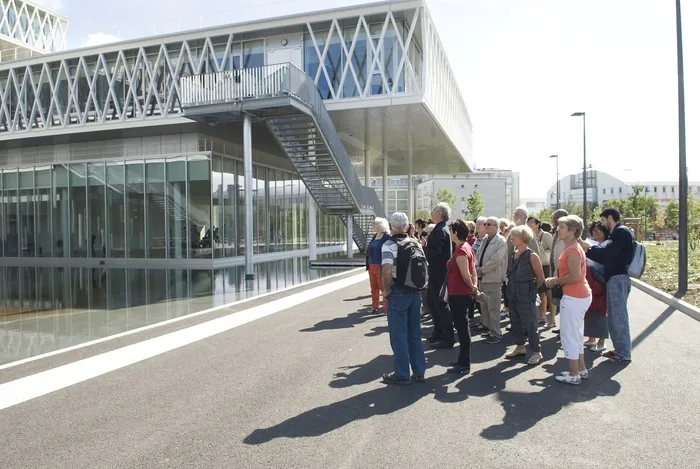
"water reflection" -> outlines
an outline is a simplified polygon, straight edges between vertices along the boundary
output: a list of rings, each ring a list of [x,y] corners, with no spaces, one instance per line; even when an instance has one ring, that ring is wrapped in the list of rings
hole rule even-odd
[[[123,269],[0,267],[0,365],[14,361],[131,330],[151,324],[201,311],[206,309],[289,287],[337,273],[335,269],[310,269],[306,257],[255,265],[256,280],[246,287],[244,266],[215,270],[170,269]]]

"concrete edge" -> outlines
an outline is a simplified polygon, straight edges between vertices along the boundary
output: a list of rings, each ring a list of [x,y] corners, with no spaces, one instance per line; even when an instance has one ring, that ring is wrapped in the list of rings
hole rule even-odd
[[[642,291],[658,300],[663,302],[673,307],[677,310],[700,322],[700,309],[688,303],[669,294],[637,279],[631,279],[632,285]]]

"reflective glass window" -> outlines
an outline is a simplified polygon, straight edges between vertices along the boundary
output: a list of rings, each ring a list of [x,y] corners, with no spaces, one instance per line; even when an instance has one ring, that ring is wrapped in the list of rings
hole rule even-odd
[[[187,257],[187,248],[188,230],[192,230],[193,243],[198,243],[199,241],[196,237],[196,226],[187,227],[186,198],[186,178],[187,167],[186,158],[176,158],[166,161],[166,176],[167,180],[166,209],[168,229],[167,237],[168,237],[169,258],[181,259]]]
[[[53,167],[52,208],[52,219],[53,223],[52,230],[53,248],[55,257],[69,257],[69,250],[71,234],[69,179],[69,170],[67,165],[56,165]]]
[[[165,168],[163,160],[148,160],[145,165],[146,195],[146,233],[145,240],[147,244],[147,253],[149,258],[166,258],[166,204],[165,181]]]
[[[19,199],[19,249],[21,257],[35,257],[35,251],[34,224],[35,219],[34,206],[34,172],[33,168],[19,170],[18,177],[19,190],[18,195]]]
[[[107,257],[116,258],[124,258],[126,249],[125,236],[125,205],[124,162],[111,162],[106,165],[106,229],[106,243]]]
[[[147,198],[146,191],[146,184],[145,165],[143,161],[127,161],[125,167],[126,188],[125,192],[126,204],[126,248],[128,252],[128,257],[133,258],[142,258],[146,257],[146,235],[147,231],[146,224],[147,217],[146,202]],[[161,235],[163,230],[164,222],[162,216],[159,223]],[[159,231],[159,227],[153,227],[156,233]],[[162,167],[162,163],[157,163],[158,166]]]
[[[237,189],[235,171],[235,160],[223,157],[223,180],[224,192],[223,196],[224,210],[224,226],[223,235],[224,257],[232,257],[237,255],[236,242],[237,236]]]
[[[19,218],[18,195],[18,174],[16,170],[5,170],[3,174],[3,189],[4,195],[3,199],[4,213],[4,230],[3,234],[4,254],[5,257],[19,257]]]
[[[52,214],[51,181],[51,170],[48,166],[41,168],[36,168],[35,177],[35,182],[36,238],[36,255],[39,257],[52,257],[52,245],[51,220]]]
[[[84,163],[69,165],[70,195],[70,243],[71,257],[82,258],[88,257],[88,244],[89,244],[87,232],[87,169]]]
[[[212,196],[212,246],[214,254],[214,258],[220,258],[224,256],[222,240],[224,225],[224,201],[223,196],[224,192],[223,187],[223,159],[221,155],[212,155],[211,198]]]
[[[190,239],[190,258],[212,258],[213,236],[211,221],[211,170],[209,157],[205,155],[194,155],[188,157],[188,191]]]
[[[105,163],[88,163],[88,230],[89,256],[92,258],[102,258],[106,257],[105,220],[106,209],[105,172]]]

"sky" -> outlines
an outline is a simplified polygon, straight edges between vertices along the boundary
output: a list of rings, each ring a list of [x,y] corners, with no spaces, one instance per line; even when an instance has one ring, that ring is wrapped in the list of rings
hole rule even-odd
[[[629,182],[649,181],[660,182],[678,180],[678,104],[675,9],[673,0],[426,0],[467,105],[473,125],[476,168],[506,168],[521,172],[521,198],[544,198],[549,187],[556,182],[555,160],[548,156],[559,154],[559,171],[562,176],[581,170],[583,162],[582,119],[569,116],[574,112],[586,111],[588,165]],[[221,0],[123,0],[119,2],[96,2],[92,0],[34,0],[69,18],[68,44],[70,48],[173,31],[344,6],[367,2],[348,0],[240,0],[234,3]],[[690,181],[700,181],[700,30],[700,4],[699,0],[683,0],[687,151]]]

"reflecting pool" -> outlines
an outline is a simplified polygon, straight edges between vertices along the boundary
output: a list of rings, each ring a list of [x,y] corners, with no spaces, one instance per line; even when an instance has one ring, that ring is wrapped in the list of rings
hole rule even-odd
[[[262,294],[290,287],[338,273],[338,269],[310,269],[307,257],[254,265],[256,278],[252,285],[246,285],[244,267],[240,266],[217,270],[157,269],[0,267],[0,365],[109,336]]]

